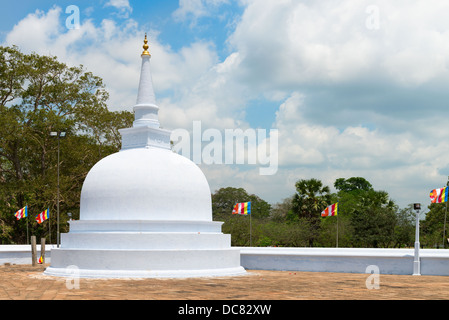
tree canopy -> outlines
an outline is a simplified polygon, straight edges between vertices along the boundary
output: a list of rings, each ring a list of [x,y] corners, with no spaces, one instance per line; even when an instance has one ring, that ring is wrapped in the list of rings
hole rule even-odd
[[[352,177],[347,179],[341,178],[336,179],[334,186],[337,190],[344,192],[352,192],[360,190],[361,191],[369,191],[373,190],[371,183],[370,183],[365,179],[361,177]]]
[[[335,181],[336,193],[331,193],[330,188],[317,179],[300,179],[295,183],[296,191],[293,195],[271,206],[268,216],[259,217],[254,216],[252,222],[252,244],[258,246],[336,246],[337,234],[339,247],[412,247],[414,242],[414,215],[411,205],[400,210],[385,190],[375,190],[370,182],[361,177],[346,178],[339,178]],[[214,219],[224,221],[223,232],[231,233],[232,244],[240,246],[249,245],[249,219],[239,219],[231,217],[232,206],[237,202],[249,201],[249,196],[243,188],[220,188],[212,196]],[[339,202],[338,217],[321,217],[321,213],[327,206]],[[436,220],[442,220],[440,213]]]
[[[28,204],[31,226],[41,236],[50,236],[48,227],[34,223],[34,216],[50,207],[50,215],[54,216],[56,212],[57,168],[60,168],[60,211],[66,220],[66,213],[70,211],[76,215],[79,211],[79,199],[82,183],[87,173],[96,162],[108,154],[118,151],[120,144],[119,127],[129,127],[133,119],[132,112],[110,112],[107,107],[108,94],[101,78],[85,70],[83,66],[71,67],[50,56],[42,56],[35,53],[24,54],[14,47],[0,47],[0,239],[2,243],[25,243],[24,221],[15,221],[14,212]],[[49,132],[66,132],[65,138],[59,140]],[[60,160],[57,164],[58,141],[60,152]]]
[[[227,188],[221,188],[212,194],[212,204],[213,214],[216,216],[221,216],[230,214],[236,203],[245,202],[251,201],[251,213],[253,217],[260,218],[268,217],[270,213],[271,205],[264,200],[253,194],[248,194],[245,189],[241,188],[225,187]]]

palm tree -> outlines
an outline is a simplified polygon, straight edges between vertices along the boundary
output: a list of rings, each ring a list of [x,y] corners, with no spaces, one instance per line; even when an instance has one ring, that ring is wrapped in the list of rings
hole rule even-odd
[[[293,201],[293,211],[297,214],[300,219],[302,217],[307,218],[315,218],[320,216],[321,211],[325,209],[330,203],[330,188],[327,186],[323,186],[323,184],[320,180],[314,179],[307,180],[300,180],[295,183],[296,191]]]
[[[319,180],[311,178],[307,180],[301,179],[295,183],[296,191],[292,203],[292,211],[298,218],[307,220],[311,226],[311,234],[309,238],[309,245],[312,246],[315,238],[319,236],[320,218],[320,213],[330,204],[331,200],[330,189],[328,186],[323,186],[323,183]]]

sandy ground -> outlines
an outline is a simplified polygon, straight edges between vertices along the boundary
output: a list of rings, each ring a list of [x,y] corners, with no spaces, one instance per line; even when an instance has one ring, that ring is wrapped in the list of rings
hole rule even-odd
[[[47,265],[2,265],[0,269],[0,299],[5,300],[228,300],[373,300],[444,300],[449,299],[449,277],[438,276],[378,275],[377,282],[373,275],[367,274],[276,271],[248,270],[247,274],[242,276],[214,278],[166,279],[80,279],[76,281],[72,279],[46,276],[42,273]]]

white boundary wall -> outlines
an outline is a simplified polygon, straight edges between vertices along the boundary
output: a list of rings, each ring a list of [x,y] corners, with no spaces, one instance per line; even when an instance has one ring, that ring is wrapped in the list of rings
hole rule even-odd
[[[31,245],[0,245],[0,266],[6,263],[15,264],[32,264],[31,255]],[[45,245],[45,262],[50,263],[51,251],[52,247],[56,248],[56,245]],[[39,259],[41,252],[41,246],[36,244],[37,252],[37,256]]]
[[[326,272],[365,273],[368,266],[373,265],[377,266],[381,274],[413,275],[414,249],[383,249],[361,248],[284,248],[240,247],[241,253],[241,265],[247,269],[270,270],[303,271]],[[420,249],[421,275],[434,275],[449,276],[449,249]]]
[[[241,254],[241,264],[245,269],[258,270],[308,271],[321,272],[365,273],[368,266],[373,265],[377,266],[381,274],[413,275],[414,249],[383,249],[361,248],[291,248],[239,247]],[[449,249],[420,249],[421,275],[432,275],[449,276]],[[31,245],[0,245],[0,266],[5,263],[18,264],[31,264]],[[45,250],[46,263],[51,262],[51,249],[57,245],[46,245]],[[37,256],[40,256],[40,245],[37,245]]]

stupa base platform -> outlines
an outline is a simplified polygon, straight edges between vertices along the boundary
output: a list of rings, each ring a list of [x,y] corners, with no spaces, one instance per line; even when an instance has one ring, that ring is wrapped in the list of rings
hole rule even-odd
[[[72,277],[76,276],[92,278],[129,278],[192,277],[225,276],[245,274],[245,269],[240,266],[240,250],[234,248],[230,249],[207,250],[203,249],[197,250],[150,250],[76,249],[65,249],[57,248],[52,250],[52,257],[51,266],[46,269],[44,274],[54,276]]]
[[[230,248],[230,235],[219,232],[222,223],[198,221],[117,221],[113,222],[93,221],[71,221],[71,232],[61,235],[61,248],[52,248],[51,264],[44,273],[51,276],[105,278],[203,277],[216,276],[231,276],[243,274],[247,271],[240,265],[240,248]]]
[[[204,270],[206,269],[198,270],[100,270],[78,269],[72,267],[66,268],[58,268],[48,267],[44,273],[46,275],[53,276],[74,278],[72,277],[104,279],[105,278],[109,279],[140,278],[188,278],[211,277],[221,277],[245,275],[246,271],[243,267],[216,269]]]

